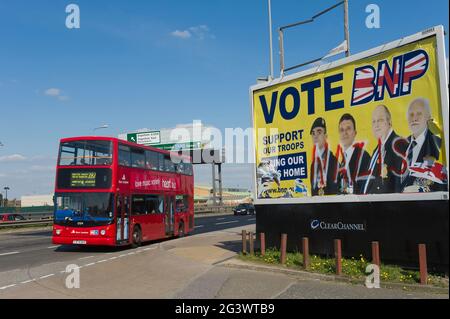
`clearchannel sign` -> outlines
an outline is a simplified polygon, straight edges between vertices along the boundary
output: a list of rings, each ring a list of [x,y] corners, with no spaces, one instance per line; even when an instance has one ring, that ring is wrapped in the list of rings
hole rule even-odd
[[[340,221],[333,222],[323,221],[316,219],[311,221],[310,226],[312,230],[321,230],[342,231],[366,231],[366,227],[365,223],[347,223]]]

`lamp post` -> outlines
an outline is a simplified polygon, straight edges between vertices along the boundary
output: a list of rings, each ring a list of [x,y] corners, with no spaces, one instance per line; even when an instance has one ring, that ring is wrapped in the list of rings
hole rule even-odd
[[[99,127],[94,128],[93,131],[94,132],[97,130],[101,129],[105,129],[109,127],[109,125],[107,124],[105,124]]]
[[[5,194],[5,202],[4,207],[7,207],[8,203],[8,190],[10,190],[10,189],[7,185],[5,188],[4,186]]]

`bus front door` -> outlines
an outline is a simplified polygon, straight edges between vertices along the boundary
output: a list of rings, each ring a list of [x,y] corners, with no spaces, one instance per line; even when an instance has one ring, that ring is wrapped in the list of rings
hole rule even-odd
[[[166,196],[165,199],[166,203],[165,208],[165,230],[166,236],[172,236],[174,231],[174,197],[170,196]]]
[[[116,232],[116,240],[117,244],[123,244],[128,242],[129,238],[129,215],[130,207],[129,196],[125,195],[117,195],[116,206],[117,215]]]

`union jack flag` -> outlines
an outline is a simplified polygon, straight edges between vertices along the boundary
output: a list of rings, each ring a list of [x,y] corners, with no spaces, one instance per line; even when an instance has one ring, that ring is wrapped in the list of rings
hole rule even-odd
[[[354,89],[352,99],[352,104],[356,104],[361,102],[365,99],[373,97],[374,92],[374,88],[375,70],[371,67],[364,67],[355,70]]]
[[[428,66],[428,57],[424,51],[419,51],[419,54],[412,55],[408,60],[408,55],[405,55],[404,68],[402,83],[402,92],[405,93],[409,92],[410,90],[411,79],[419,77],[424,74]]]

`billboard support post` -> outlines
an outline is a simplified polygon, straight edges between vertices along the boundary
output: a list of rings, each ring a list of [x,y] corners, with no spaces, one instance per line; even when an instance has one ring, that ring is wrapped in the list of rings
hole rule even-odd
[[[281,239],[280,256],[280,263],[284,265],[286,262],[286,257],[287,239],[287,234],[283,233],[282,235],[281,233]]]
[[[260,250],[261,256],[265,256],[265,233],[260,233]]]
[[[308,237],[303,237],[302,240],[302,245],[303,259],[303,263],[304,269],[308,269],[310,267],[309,248],[309,241]]]
[[[336,275],[341,275],[342,273],[342,257],[341,240],[339,239],[335,239],[334,242],[335,253],[336,265]]]
[[[379,246],[379,242],[377,241],[373,241],[372,244],[372,263],[378,265],[376,266],[380,267],[381,261],[380,263]]]
[[[427,262],[426,249],[426,245],[424,244],[420,244],[418,245],[419,257],[420,279],[420,284],[425,285],[427,284]]]

